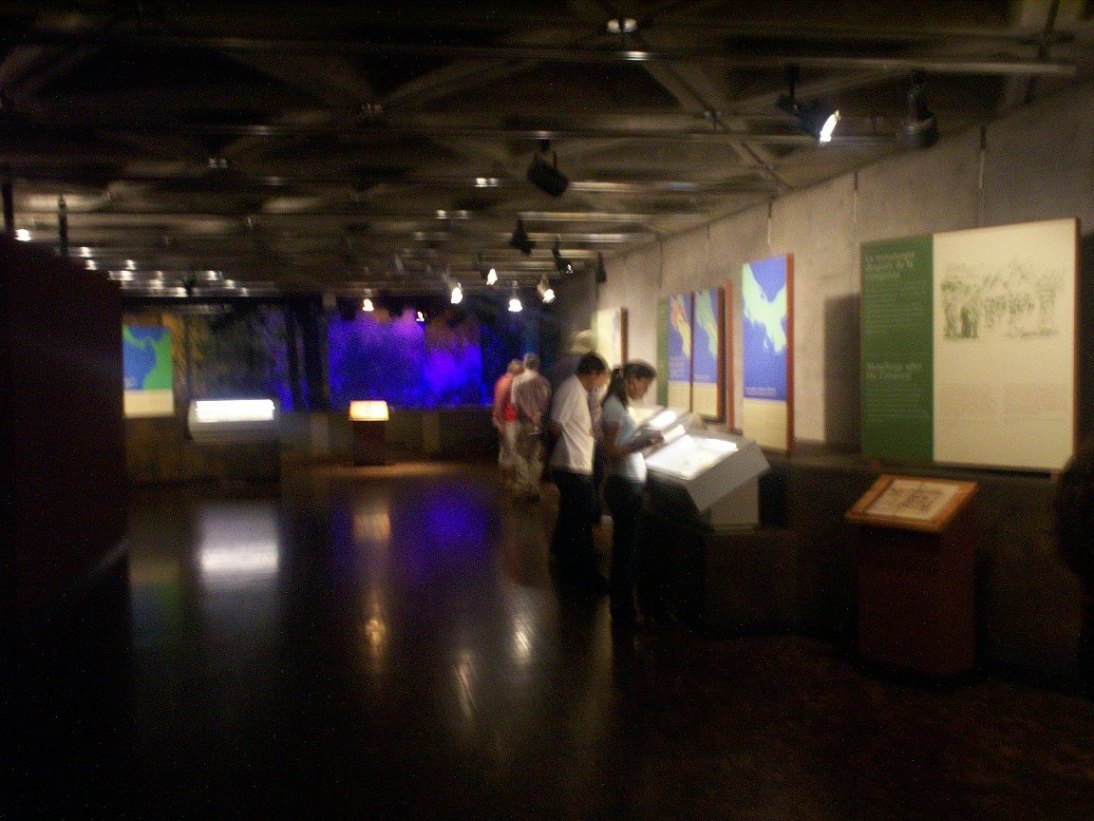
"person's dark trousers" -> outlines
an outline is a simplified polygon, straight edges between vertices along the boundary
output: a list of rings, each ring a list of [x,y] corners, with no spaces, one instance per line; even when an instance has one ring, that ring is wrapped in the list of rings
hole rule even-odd
[[[1078,674],[1081,693],[1090,698],[1094,698],[1094,596],[1086,592],[1083,597],[1083,605],[1082,620],[1077,651]]]
[[[610,607],[613,623],[633,623],[635,616],[635,589],[637,550],[643,506],[643,485],[639,482],[616,476],[607,476],[604,486],[604,497],[612,516],[613,530],[610,582]]]
[[[604,486],[606,461],[603,452],[603,444],[599,439],[595,442],[593,466],[593,483],[594,487],[593,500],[593,507],[591,511],[591,520],[594,525],[600,524],[602,514],[601,501],[601,491]]]
[[[551,549],[557,560],[561,576],[565,582],[585,586],[597,587],[601,582],[596,560],[592,529],[595,489],[593,476],[554,469],[553,478],[559,492],[559,506],[558,517],[552,539]]]

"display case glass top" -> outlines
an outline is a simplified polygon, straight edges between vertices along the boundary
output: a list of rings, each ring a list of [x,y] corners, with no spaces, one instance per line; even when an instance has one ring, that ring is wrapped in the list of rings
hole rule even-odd
[[[671,476],[684,481],[689,480],[708,470],[722,460],[737,452],[738,448],[735,443],[727,440],[699,436],[683,433],[646,457],[646,464],[648,469]]]

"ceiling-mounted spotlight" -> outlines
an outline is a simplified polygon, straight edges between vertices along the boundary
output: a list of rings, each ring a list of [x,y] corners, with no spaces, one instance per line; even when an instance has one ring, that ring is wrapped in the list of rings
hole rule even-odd
[[[549,304],[555,300],[555,294],[546,275],[542,275],[537,287],[537,291],[540,295],[541,299],[544,304]]]
[[[421,310],[416,310],[416,321],[419,323],[425,323],[426,319],[425,313]]]
[[[463,298],[463,293],[461,284],[457,281],[452,285],[450,298],[451,304],[458,304],[462,302]]]
[[[936,117],[927,107],[924,99],[925,75],[923,71],[916,71],[912,75],[907,98],[907,118],[902,125],[902,131],[906,147],[913,149],[927,148],[936,143],[940,136]]]
[[[495,267],[486,265],[484,262],[481,254],[479,254],[477,260],[479,269],[483,279],[487,285],[492,286],[498,282],[498,275]]]
[[[527,234],[522,220],[518,218],[514,231],[509,241],[509,245],[526,255],[530,255],[532,250],[535,246],[535,242],[530,239]]]
[[[362,310],[365,312],[374,312],[374,305],[373,300],[369,297],[365,297],[362,302]]]
[[[597,257],[597,265],[595,275],[595,282],[598,284],[605,284],[607,281],[607,274],[602,253],[598,252]]]
[[[510,312],[517,313],[522,311],[522,304],[518,294],[517,283],[514,279],[512,283],[511,294],[509,301],[508,309]]]
[[[571,261],[561,256],[560,251],[560,242],[557,238],[552,248],[552,254],[554,258],[556,268],[560,274],[574,274],[574,268]]]
[[[558,197],[568,188],[569,179],[557,169],[557,154],[553,155],[552,162],[548,163],[546,157],[549,147],[549,141],[543,139],[540,143],[540,149],[534,156],[527,173],[527,179],[538,188],[551,196]]]
[[[829,143],[840,118],[840,112],[817,99],[807,103],[798,101],[795,95],[796,85],[799,78],[799,70],[795,65],[787,70],[787,78],[789,93],[780,97],[776,106],[793,119],[800,129],[812,135],[821,143]]]

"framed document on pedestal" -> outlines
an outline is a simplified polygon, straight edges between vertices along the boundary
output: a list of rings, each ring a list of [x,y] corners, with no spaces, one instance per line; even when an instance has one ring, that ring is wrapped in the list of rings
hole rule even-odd
[[[978,488],[976,483],[940,479],[883,475],[874,484],[845,515],[848,521],[866,525],[940,533],[973,496]]]

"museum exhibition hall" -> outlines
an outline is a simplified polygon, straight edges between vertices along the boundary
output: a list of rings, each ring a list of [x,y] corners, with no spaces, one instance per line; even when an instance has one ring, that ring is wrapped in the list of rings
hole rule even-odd
[[[414,3],[0,0],[0,724],[0,818],[788,819],[1090,819],[1094,814],[1094,458],[1094,172],[1094,0],[715,0]],[[503,378],[514,359],[538,368],[558,401],[539,424],[518,397],[532,374]],[[567,576],[569,535],[592,533],[593,582]],[[591,353],[610,369],[636,362],[649,381],[585,379]],[[633,505],[625,515],[613,494],[623,444]]]

